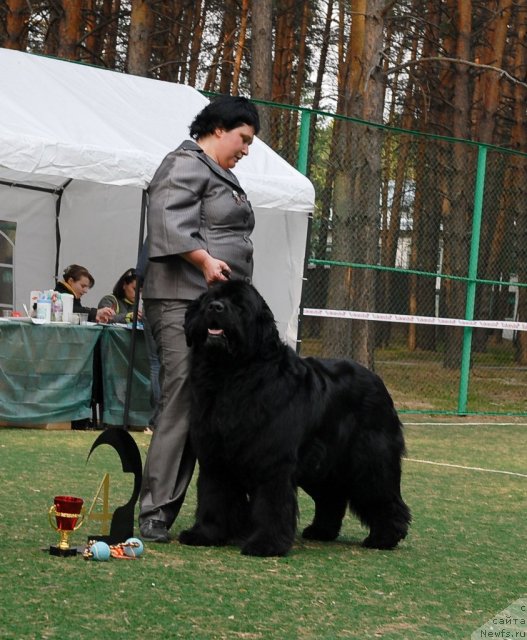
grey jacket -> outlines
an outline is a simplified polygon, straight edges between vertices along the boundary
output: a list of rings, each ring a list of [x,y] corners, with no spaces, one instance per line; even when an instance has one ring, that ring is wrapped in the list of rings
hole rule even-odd
[[[167,299],[192,300],[208,288],[201,271],[182,258],[179,254],[198,249],[204,249],[213,257],[225,261],[231,269],[231,278],[251,281],[253,269],[253,247],[250,235],[254,227],[254,214],[251,206],[235,175],[231,171],[223,169],[204,153],[194,141],[189,140],[182,143],[177,149],[166,156],[157,170],[150,184],[147,217],[149,259],[142,294],[144,299]]]

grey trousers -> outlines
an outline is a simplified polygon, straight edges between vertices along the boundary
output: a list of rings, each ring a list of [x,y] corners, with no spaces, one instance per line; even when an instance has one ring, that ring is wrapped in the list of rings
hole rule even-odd
[[[169,529],[178,515],[194,470],[195,462],[188,440],[190,399],[188,374],[189,350],[186,344],[183,327],[184,317],[188,302],[184,301],[158,300],[144,300],[144,311],[148,319],[157,348],[160,364],[160,389],[159,412],[146,459],[140,497],[139,524],[149,519],[163,520]]]
[[[144,334],[146,350],[149,364],[151,388],[151,393],[150,402],[153,409],[153,414],[150,419],[149,425],[153,430],[157,422],[157,418],[159,410],[160,393],[159,376],[160,365],[157,353],[157,347],[153,337],[151,328],[145,313],[143,317]]]

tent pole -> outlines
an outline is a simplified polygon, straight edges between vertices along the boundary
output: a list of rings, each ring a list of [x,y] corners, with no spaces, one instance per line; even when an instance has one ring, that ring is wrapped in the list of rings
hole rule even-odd
[[[60,225],[59,218],[60,220],[61,202],[64,191],[67,187],[72,181],[72,179],[69,179],[63,184],[61,188],[56,190],[55,193],[58,196],[55,205],[55,223],[56,245],[55,270],[54,276],[55,286],[59,278],[58,277],[60,256],[61,240]]]
[[[137,286],[134,304],[133,317],[129,355],[126,386],[125,399],[123,418],[123,428],[128,429],[131,390],[133,375],[133,370],[137,332],[137,323],[140,295],[138,281],[135,286]],[[146,188],[142,193],[140,224],[138,246],[138,251],[136,263],[139,257],[144,239],[144,233],[146,213],[147,195]]]

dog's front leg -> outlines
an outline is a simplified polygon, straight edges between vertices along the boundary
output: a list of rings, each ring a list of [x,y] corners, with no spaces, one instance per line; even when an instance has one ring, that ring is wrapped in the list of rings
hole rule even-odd
[[[179,540],[182,544],[197,546],[224,546],[233,535],[233,530],[242,526],[241,522],[235,523],[235,517],[242,521],[243,516],[247,517],[248,506],[246,496],[242,493],[222,475],[201,467],[197,483],[197,504],[195,524],[190,529],[181,531],[179,535]]]
[[[252,533],[242,547],[242,554],[266,557],[269,556],[283,556],[287,554],[293,544],[296,531],[297,517],[297,501],[296,488],[292,480],[292,470],[288,469],[281,471],[271,471],[271,479],[256,487],[250,498],[251,507]]]

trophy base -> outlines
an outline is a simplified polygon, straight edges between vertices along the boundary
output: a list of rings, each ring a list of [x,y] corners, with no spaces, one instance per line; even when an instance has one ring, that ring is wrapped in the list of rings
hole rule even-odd
[[[66,557],[78,555],[78,551],[76,547],[71,547],[68,549],[62,549],[55,545],[50,545],[49,550],[49,554],[55,556]]]

